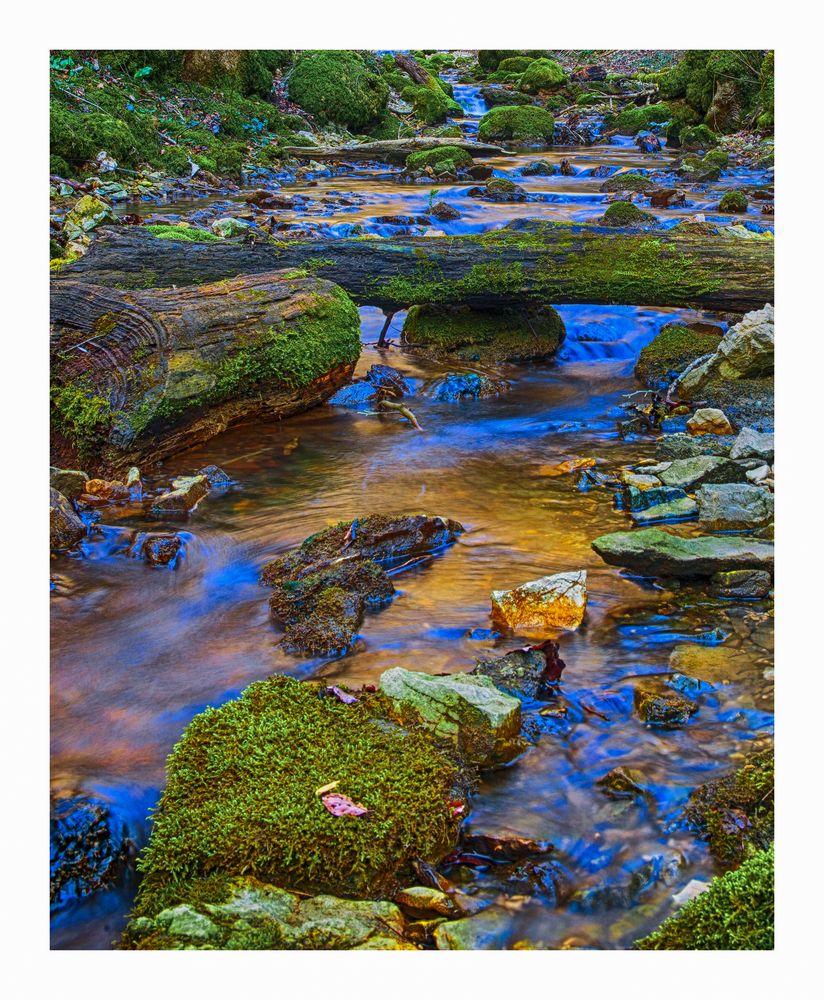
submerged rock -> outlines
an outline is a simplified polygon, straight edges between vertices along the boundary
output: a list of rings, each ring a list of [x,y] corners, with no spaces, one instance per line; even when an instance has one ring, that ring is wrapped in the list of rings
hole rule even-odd
[[[174,565],[183,545],[181,537],[173,533],[149,533],[142,537],[139,549],[140,555],[151,565]]]
[[[303,544],[264,566],[260,580],[273,588],[269,607],[283,625],[285,647],[291,651],[322,655],[340,655],[351,646],[361,625],[368,604],[379,604],[390,599],[396,593],[387,570],[401,562],[418,557],[422,559],[454,541],[464,531],[460,524],[450,520],[422,515],[370,515],[364,518],[338,524],[307,538]]]
[[[512,911],[501,906],[491,906],[478,914],[458,920],[449,921],[440,925],[434,934],[436,946],[439,950],[483,950],[504,949],[513,932],[514,915]]]
[[[610,797],[618,799],[645,797],[649,795],[647,779],[643,772],[637,769],[620,766],[611,770],[596,781],[596,785],[602,792]]]
[[[723,483],[702,486],[696,493],[699,521],[702,527],[712,531],[752,529],[765,526],[774,520],[774,497],[766,488],[749,484]]]
[[[690,699],[685,697],[676,691],[656,682],[650,682],[637,685],[633,695],[635,713],[646,724],[673,727],[683,726],[689,721],[690,717],[698,711],[698,705]]]
[[[770,574],[764,571],[754,570],[734,570],[714,574],[711,579],[711,592],[716,596],[727,598],[749,598],[756,599],[766,597],[772,588],[772,580]]]
[[[697,643],[680,643],[672,649],[669,659],[669,669],[675,673],[714,686],[720,684],[757,680],[762,672],[751,651],[724,644],[714,646]]]
[[[72,549],[86,533],[85,525],[67,498],[55,489],[50,487],[50,551],[57,551]]]
[[[546,693],[550,686],[557,683],[565,666],[564,662],[558,655],[558,644],[550,640],[538,647],[515,650],[499,658],[487,660],[478,660],[472,672],[490,678],[496,687],[511,694],[528,699],[535,699]]]
[[[587,602],[586,571],[581,570],[555,574],[531,581],[509,591],[493,591],[491,595],[493,620],[496,624],[511,628],[563,629],[576,630],[583,620]]]
[[[436,400],[449,402],[464,398],[470,398],[477,399],[498,396],[508,391],[509,385],[504,379],[494,379],[488,376],[473,372],[449,373],[441,381],[437,382],[433,390],[433,396]]]
[[[717,572],[733,569],[758,569],[772,572],[775,546],[770,542],[735,536],[714,536],[682,537],[658,528],[647,528],[637,531],[612,533],[601,536],[592,542],[592,547],[607,564],[621,566],[643,575],[683,578],[708,577]]]
[[[195,477],[205,476],[210,487],[229,485],[232,481],[231,477],[223,470],[215,465],[208,465],[196,471]]]
[[[521,753],[524,747],[520,737],[520,701],[497,689],[488,677],[462,673],[445,676],[435,676],[398,667],[384,672],[379,681],[380,691],[390,699],[403,718],[410,715],[432,731],[436,737],[452,742],[467,759],[478,766],[485,767],[508,762]]]
[[[405,920],[397,905],[384,901],[342,899],[328,895],[304,898],[253,878],[234,878],[227,886],[222,901],[197,904],[205,913],[186,903],[162,910],[153,918],[135,917],[124,934],[123,947],[136,949],[215,948],[226,950],[346,950],[376,948],[398,950],[412,947],[404,942]]]

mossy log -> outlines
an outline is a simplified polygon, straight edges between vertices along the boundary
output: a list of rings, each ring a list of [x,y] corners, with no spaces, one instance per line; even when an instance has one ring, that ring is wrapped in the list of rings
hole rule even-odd
[[[324,147],[306,147],[290,146],[285,148],[284,152],[293,157],[311,160],[358,161],[377,161],[400,165],[404,164],[409,154],[423,150],[430,150],[442,145],[457,146],[477,158],[513,155],[497,145],[457,138],[423,137],[375,141]]]
[[[390,240],[322,239],[307,241],[212,242],[201,244],[153,237],[138,230],[106,229],[84,257],[62,269],[55,284],[72,277],[123,288],[197,284],[284,267],[307,268],[344,287],[357,302],[389,309],[406,308],[414,304],[459,304],[496,309],[533,305],[573,303],[689,307],[744,313],[773,301],[773,241],[743,240],[670,231],[633,233],[589,225],[537,223],[528,228],[503,229],[481,234],[439,238],[405,237]]]
[[[345,292],[328,281],[291,272],[270,271],[196,287],[128,292],[79,281],[62,281],[53,287],[51,305],[52,464],[106,472],[148,464],[207,440],[231,425],[250,418],[279,419],[321,403],[349,379],[360,351],[358,311]]]

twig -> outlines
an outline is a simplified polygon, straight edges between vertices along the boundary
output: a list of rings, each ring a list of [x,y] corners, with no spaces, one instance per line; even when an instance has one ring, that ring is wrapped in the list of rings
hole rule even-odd
[[[381,408],[393,409],[397,411],[410,422],[417,431],[424,431],[414,414],[404,405],[399,403],[395,403],[385,400],[381,400],[377,405]]]
[[[105,114],[109,114],[101,106],[77,95],[70,91],[58,86],[56,83],[54,88],[74,99],[97,109]]]

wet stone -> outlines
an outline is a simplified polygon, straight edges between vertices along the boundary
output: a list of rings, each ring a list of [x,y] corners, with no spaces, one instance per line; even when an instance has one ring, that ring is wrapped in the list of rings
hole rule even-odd
[[[210,487],[223,486],[232,482],[231,477],[223,470],[215,465],[208,465],[198,470],[195,474],[196,477],[204,476],[207,480]]]
[[[199,501],[209,493],[208,479],[204,474],[192,477],[180,477],[174,480],[173,484],[175,488],[170,492],[161,495],[153,500],[151,513],[156,515],[179,514],[185,514],[194,509]]]
[[[749,484],[728,483],[722,484],[703,485],[697,492],[696,497],[698,505],[699,523],[709,530],[715,531],[757,528],[762,527],[772,522],[774,517],[774,500],[772,495],[767,489]]]
[[[547,677],[548,658],[547,653],[540,649],[525,649],[514,651],[496,659],[477,660],[473,673],[489,677],[498,688],[516,696],[531,699],[539,698],[547,691],[547,685],[553,681]],[[553,644],[555,648],[552,654],[556,670],[554,680],[559,677],[564,665],[557,657],[557,644]]]
[[[686,725],[693,714],[698,711],[698,704],[675,691],[658,684],[649,683],[636,686],[634,693],[634,707],[635,713],[641,721],[649,725],[672,727],[678,727]]]
[[[50,487],[57,491],[70,500],[77,499],[85,490],[85,486],[89,477],[85,472],[77,470],[69,470],[50,467]]]
[[[505,380],[492,378],[488,376],[472,372],[464,373],[448,373],[443,379],[437,383],[432,391],[433,398],[439,401],[450,402],[460,399],[467,398],[477,399],[498,396],[508,391],[509,385]]]
[[[677,459],[693,458],[702,455],[728,456],[733,442],[732,437],[704,436],[697,438],[685,433],[676,433],[663,436],[656,444],[656,457],[663,461],[671,461]]]
[[[735,570],[733,571],[716,573],[711,578],[711,592],[716,596],[728,598],[744,598],[757,599],[766,597],[772,588],[772,579],[769,573],[756,570]]]
[[[575,631],[583,620],[587,603],[586,570],[559,573],[528,582],[508,591],[493,591],[491,597],[493,622],[512,628],[563,629]]]
[[[685,499],[687,495],[684,490],[676,487],[666,487],[662,486],[642,489],[632,485],[627,485],[622,492],[622,507],[632,512],[644,511],[650,508],[680,500]]]
[[[633,512],[632,517],[635,523],[643,525],[669,521],[677,521],[690,519],[696,517],[698,513],[698,504],[691,497],[685,497],[677,499],[642,510]]]
[[[706,483],[714,484],[746,482],[746,470],[736,462],[719,456],[701,455],[691,458],[674,460],[666,470],[661,473],[661,481],[666,485],[691,490]]]
[[[57,551],[68,550],[75,546],[86,533],[85,526],[68,499],[54,488],[50,488],[50,551]]]

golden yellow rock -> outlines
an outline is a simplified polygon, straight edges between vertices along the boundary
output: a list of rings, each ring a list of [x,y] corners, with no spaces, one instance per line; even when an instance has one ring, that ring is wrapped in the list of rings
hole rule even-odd
[[[576,630],[583,620],[587,601],[586,570],[559,573],[528,582],[510,591],[493,591],[491,595],[493,622],[511,628]]]
[[[593,467],[596,463],[595,458],[576,458],[563,461],[553,465],[541,465],[537,470],[539,475],[554,477],[564,475],[581,469]]]
[[[728,419],[722,410],[714,408],[703,408],[697,410],[693,416],[687,422],[686,426],[689,433],[694,436],[707,434],[722,435],[730,435],[734,433],[733,429]]]

